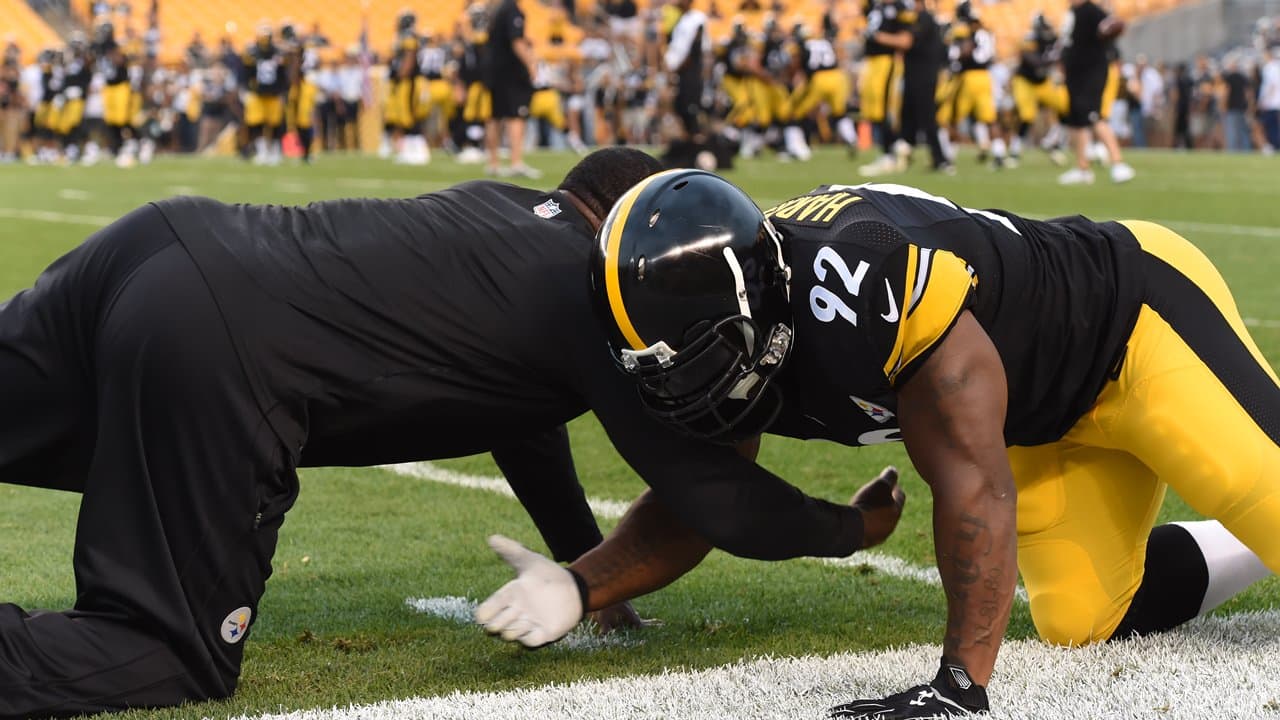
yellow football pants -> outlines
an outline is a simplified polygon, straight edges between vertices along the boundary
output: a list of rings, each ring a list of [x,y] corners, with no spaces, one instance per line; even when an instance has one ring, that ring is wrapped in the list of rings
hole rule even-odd
[[[450,81],[442,79],[432,79],[422,78],[423,84],[419,96],[422,100],[418,106],[418,119],[423,120],[428,118],[432,112],[438,109],[442,120],[447,123],[453,116],[456,111],[456,101],[454,97],[453,86]]]
[[[1249,336],[1225,282],[1205,256],[1185,239],[1159,225],[1131,220],[1125,223],[1144,249],[1149,287],[1117,378],[1105,386],[1094,405],[1060,441],[1040,446],[1010,448],[1009,455],[1018,488],[1018,559],[1038,633],[1050,643],[1079,645],[1108,639],[1123,618],[1143,577],[1147,539],[1168,486],[1172,486],[1198,513],[1216,519],[1259,556],[1273,572],[1280,570],[1280,428],[1266,426],[1280,424],[1280,382]]]
[[[987,124],[995,123],[996,111],[990,71],[985,69],[965,70],[951,78],[947,85],[948,98],[939,105],[937,118],[940,125],[951,125],[970,116],[977,122]]]
[[[244,117],[246,126],[253,127],[261,126],[276,127],[282,125],[284,121],[284,104],[280,95],[261,95],[257,93],[249,93],[245,103]]]
[[[304,79],[290,88],[288,98],[287,124],[291,129],[298,130],[310,129],[313,125],[314,114],[317,96],[317,86],[309,80]]]
[[[567,124],[560,92],[554,88],[543,88],[535,91],[532,95],[529,107],[529,118],[542,120],[558,130],[564,130]]]
[[[481,82],[472,82],[467,89],[463,113],[463,120],[468,123],[480,123],[489,120],[492,114],[492,97],[490,92]]]
[[[1106,80],[1103,91],[1099,115],[1102,120],[1109,120],[1112,108],[1117,98],[1121,79],[1121,74],[1117,63],[1113,62],[1109,66]]]
[[[722,87],[730,102],[730,106],[727,118],[729,123],[738,128],[744,128],[752,122],[753,109],[748,88],[748,78],[740,76],[725,75],[722,80]]]
[[[106,85],[102,90],[104,121],[108,126],[119,127],[129,126],[131,118],[131,104],[132,88],[128,82],[119,83]]]
[[[1065,114],[1065,89],[1048,80],[1036,83],[1016,74],[1011,80],[1011,89],[1019,121],[1033,124],[1041,108],[1048,108],[1056,115]]]
[[[893,54],[868,56],[864,61],[859,77],[860,111],[861,119],[876,123],[883,121],[886,117],[897,114],[897,98],[896,85],[902,71],[902,62]]]
[[[851,89],[849,79],[843,70],[836,68],[816,72],[811,76],[796,90],[791,99],[792,118],[799,121],[814,112],[820,104],[825,102],[830,108],[833,117],[843,117],[847,111],[847,105]]]

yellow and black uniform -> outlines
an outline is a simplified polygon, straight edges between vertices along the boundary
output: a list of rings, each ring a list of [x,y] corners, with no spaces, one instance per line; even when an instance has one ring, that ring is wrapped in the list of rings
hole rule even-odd
[[[89,59],[85,54],[75,53],[70,56],[63,66],[63,91],[64,101],[58,115],[55,132],[70,142],[76,142],[83,122],[85,105],[93,74]]]
[[[777,125],[790,123],[791,114],[789,81],[792,65],[792,53],[789,41],[780,30],[767,31],[761,52],[764,69],[767,77],[763,80],[768,121],[764,124]]]
[[[443,121],[446,125],[456,111],[456,102],[452,83],[446,76],[449,59],[448,50],[442,46],[425,39],[418,55],[418,65],[421,74],[417,81],[418,87],[415,93],[419,101],[417,107],[416,118],[421,121],[426,119],[434,112],[438,110]]]
[[[298,134],[299,143],[302,149],[304,162],[310,160],[314,134],[314,121],[318,96],[318,89],[314,78],[319,66],[319,57],[315,48],[302,45],[295,42],[286,48],[285,61],[287,68],[288,87],[286,105],[286,124],[288,129]]]
[[[947,39],[951,64],[952,76],[947,89],[949,94],[939,108],[939,124],[951,125],[971,116],[977,122],[990,125],[996,121],[995,99],[990,67],[995,58],[995,40],[993,35],[976,20],[970,21],[957,20],[949,30]]]
[[[256,42],[245,55],[245,73],[248,80],[248,92],[244,112],[246,126],[253,132],[261,133],[264,128],[273,128],[273,138],[285,121],[284,103],[288,88],[286,70],[283,63],[284,58],[276,44],[269,40]]]
[[[787,400],[772,433],[861,445],[898,439],[896,391],[944,339],[961,313],[970,310],[999,352],[1009,388],[1005,437],[1018,491],[1018,558],[1038,632],[1051,643],[1080,644],[1108,639],[1118,629],[1142,581],[1147,540],[1168,484],[1198,512],[1218,520],[1275,571],[1280,571],[1280,475],[1280,383],[1248,334],[1224,281],[1192,244],[1162,226],[1138,221],[1094,223],[1079,216],[1039,222],[998,211],[969,211],[911,187],[872,185],[824,187],[766,211],[782,236],[792,270],[791,293],[797,343],[779,380]]]
[[[798,50],[800,67],[805,76],[803,83],[795,90],[790,99],[792,121],[799,121],[809,116],[823,102],[829,106],[833,119],[846,116],[850,92],[850,81],[848,76],[839,66],[838,55],[830,40],[824,38],[805,38],[798,42]]]
[[[119,46],[112,40],[99,54],[99,67],[104,77],[103,100],[104,122],[110,127],[123,127],[129,125],[129,116],[131,88],[127,59]]]
[[[874,123],[879,123],[898,115],[898,106],[900,99],[894,90],[902,71],[902,62],[897,50],[875,40],[874,35],[878,32],[893,34],[910,30],[917,17],[913,0],[876,0],[866,11],[866,35],[863,64],[859,77],[860,113],[862,119]]]
[[[541,120],[557,130],[564,130],[568,124],[564,109],[564,101],[561,89],[570,87],[570,66],[575,60],[576,51],[565,46],[562,38],[552,38],[552,43],[541,52],[541,56],[537,62],[533,82],[534,87],[529,106],[529,118]]]
[[[54,54],[51,50],[47,55],[41,58],[40,66],[41,74],[41,95],[34,114],[34,125],[38,136],[48,138],[55,134],[57,130],[59,109],[57,105],[63,84],[63,71]]]
[[[1112,108],[1120,92],[1121,80],[1120,57],[1119,49],[1113,40],[1106,43],[1107,73],[1103,89],[1099,114],[1102,120],[1109,120]]]
[[[483,82],[484,73],[488,52],[488,35],[486,30],[472,31],[470,39],[465,43],[459,67],[459,78],[465,90],[463,113],[463,120],[470,125],[482,124],[492,117],[492,95]]]
[[[730,102],[727,120],[737,128],[744,128],[752,122],[753,111],[750,91],[748,87],[748,75],[744,71],[750,39],[744,27],[736,26],[730,37],[715,49],[723,66],[723,75],[721,85]]]
[[[1060,115],[1064,110],[1064,92],[1050,78],[1050,69],[1053,63],[1051,55],[1057,42],[1057,37],[1052,34],[1031,32],[1025,37],[1020,46],[1020,61],[1011,82],[1011,90],[1020,123],[1026,125],[1033,123],[1042,107],[1053,110],[1055,115]]]
[[[413,129],[417,125],[420,102],[417,92],[421,87],[418,59],[420,41],[416,33],[410,30],[404,30],[398,33],[391,55],[388,94],[384,114],[384,124],[391,128],[404,131]]]

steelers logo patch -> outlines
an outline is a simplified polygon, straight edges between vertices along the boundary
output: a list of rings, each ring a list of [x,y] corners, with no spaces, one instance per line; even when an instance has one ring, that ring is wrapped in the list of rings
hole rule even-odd
[[[223,640],[229,644],[235,644],[241,641],[248,628],[252,614],[250,607],[240,607],[229,614],[222,623],[220,633]]]

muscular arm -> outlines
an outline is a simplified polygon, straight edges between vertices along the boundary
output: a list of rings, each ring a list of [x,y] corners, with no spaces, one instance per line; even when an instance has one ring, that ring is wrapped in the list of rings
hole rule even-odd
[[[891,32],[876,31],[873,37],[876,42],[899,51],[905,51],[910,49],[914,42],[914,35],[909,31]]]
[[[935,553],[947,598],[948,614],[943,656],[949,661],[965,665],[976,683],[987,685],[1008,622],[1017,572],[1016,561],[1015,487],[1002,436],[1007,404],[1007,388],[1002,363],[993,344],[971,313],[965,311],[942,343],[911,378],[898,389],[899,413],[903,437],[910,457],[933,493]]]
[[[603,543],[569,566],[582,577],[588,587],[587,612],[659,590],[695,568],[712,549],[712,545],[683,523],[667,509],[651,490],[646,490],[631,506],[617,527]],[[749,460],[755,460],[761,440],[757,437],[738,446],[738,453]]]

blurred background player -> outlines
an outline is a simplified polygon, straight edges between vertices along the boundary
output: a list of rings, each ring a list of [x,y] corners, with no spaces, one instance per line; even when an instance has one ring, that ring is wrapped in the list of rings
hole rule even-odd
[[[932,169],[949,174],[954,173],[954,166],[943,152],[938,128],[936,96],[939,76],[946,64],[947,51],[940,27],[926,2],[918,2],[916,9],[916,21],[911,27],[910,45],[904,54],[904,65],[900,136],[894,143],[895,169],[902,169],[908,164],[915,145],[923,135],[930,152]]]
[[[841,67],[839,55],[830,39],[826,37],[811,37],[805,24],[797,23],[793,29],[800,72],[805,77],[790,99],[791,127],[797,129],[799,123],[804,123],[807,128],[815,128],[814,115],[821,105],[826,105],[829,113],[828,117],[835,130],[840,142],[850,149],[856,148],[856,130],[852,118],[848,114],[851,85],[849,77]],[[805,153],[800,159],[809,159]]]
[[[66,162],[73,163],[79,159],[84,141],[83,127],[85,114],[85,106],[93,76],[92,60],[86,38],[82,32],[76,31],[71,34],[66,49],[62,52],[63,75],[63,101],[57,116],[55,132],[61,142],[63,157]]]
[[[883,150],[882,158],[868,167],[869,175],[897,168],[892,154],[893,140],[893,122],[899,114],[901,97],[897,92],[897,84],[902,75],[902,53],[911,46],[911,24],[915,23],[915,0],[869,0],[864,9],[868,24],[863,36],[863,67],[858,76],[861,118],[871,125],[873,142]]]
[[[1112,59],[1109,46],[1124,29],[1123,23],[1090,0],[1071,0],[1071,10],[1062,33],[1062,61],[1068,96],[1068,106],[1064,120],[1076,158],[1076,167],[1065,172],[1057,179],[1062,185],[1090,184],[1094,182],[1089,153],[1091,131],[1105,145],[1111,161],[1111,179],[1117,183],[1127,182],[1135,176],[1132,168],[1123,162],[1119,146],[1113,131],[1103,117],[1102,106]]]
[[[1056,56],[1059,37],[1044,14],[1038,12],[1033,17],[1030,30],[1022,41],[1017,69],[1011,81],[1011,89],[1017,114],[1018,128],[1010,144],[1010,159],[1018,160],[1036,121],[1043,115],[1051,125],[1050,133],[1056,134],[1057,119],[1065,112],[1065,90],[1051,78]],[[1062,164],[1065,160],[1060,150],[1048,143],[1054,164]]]
[[[488,53],[485,82],[492,96],[492,116],[486,124],[487,174],[506,177],[517,176],[533,179],[541,178],[541,172],[524,163],[525,136],[533,91],[534,58],[532,45],[525,33],[525,16],[518,0],[499,0],[490,21],[488,33]],[[509,165],[504,168],[499,165],[499,149],[504,139],[509,153]]]
[[[3,56],[0,60],[0,163],[10,163],[17,159],[19,148],[19,140],[26,114],[26,100],[22,87],[22,78],[21,57],[16,44],[10,43],[4,48]]]
[[[666,49],[662,62],[667,73],[673,78],[675,87],[673,106],[673,112],[680,122],[682,141],[701,142],[705,140],[703,124],[703,101],[705,77],[705,56],[710,46],[707,28],[707,16],[702,11],[692,8],[693,0],[675,0],[668,8],[673,11],[668,17],[669,26],[666,32]]]
[[[390,59],[389,86],[384,122],[388,130],[389,140],[388,153],[394,153],[394,162],[401,164],[422,166],[430,162],[430,152],[421,130],[420,94],[423,87],[419,64],[419,51],[421,44],[417,31],[417,17],[411,10],[406,9],[401,11],[396,20],[396,38]]]
[[[920,99],[898,91],[898,85],[904,74],[904,55],[913,45],[913,28],[917,20],[916,4],[911,0],[874,0],[865,10],[867,23],[864,35],[864,58],[860,78],[861,119],[870,125],[873,140],[882,150],[882,156],[874,162],[859,169],[862,175],[871,176],[906,169],[893,150],[895,138],[894,123],[900,119],[903,105]],[[933,113],[931,94],[927,101]],[[936,71],[933,81],[936,86]]]
[[[318,92],[315,76],[319,66],[319,53],[311,36],[305,39],[299,37],[294,26],[289,22],[281,27],[281,40],[288,86],[286,106],[286,123],[288,130],[296,133],[301,150],[303,163],[310,164],[314,137],[314,124],[317,106]]]
[[[477,2],[470,5],[467,10],[468,24],[465,37],[460,44],[459,71],[459,80],[464,92],[462,119],[463,130],[461,139],[454,139],[462,148],[457,158],[458,162],[465,164],[482,164],[487,157],[483,148],[485,140],[485,128],[492,115],[492,96],[484,82],[485,67],[488,61],[488,12],[484,4]]]
[[[537,61],[533,82],[534,87],[529,108],[530,119],[539,122],[542,128],[547,128],[564,137],[564,141],[575,153],[586,155],[586,148],[581,138],[580,118],[573,118],[574,126],[565,111],[565,98],[576,85],[575,79],[581,54],[576,48],[568,46],[565,41],[565,18],[559,14],[551,24],[547,44],[540,53]],[[549,142],[539,144],[553,144]]]
[[[450,148],[454,145],[449,133],[450,123],[457,110],[454,86],[450,76],[453,71],[449,48],[430,30],[424,30],[421,36],[421,47],[418,53],[418,63],[421,75],[418,82],[420,86],[416,93],[419,99],[418,121],[424,135],[428,149],[433,145]]]
[[[244,116],[249,142],[252,147],[254,164],[263,165],[278,165],[281,158],[280,142],[284,125],[284,97],[287,91],[287,79],[283,61],[283,55],[274,40],[274,35],[271,23],[265,21],[258,24],[255,42],[244,55],[243,63],[248,89],[245,103]]]
[[[137,162],[132,150],[134,146],[131,114],[132,98],[132,85],[129,73],[129,61],[124,49],[116,42],[114,26],[110,21],[102,21],[95,27],[94,50],[97,61],[98,71],[103,75],[104,83],[102,94],[104,123],[106,128],[108,149],[115,158],[118,167],[130,167]]]
[[[971,120],[971,136],[978,148],[978,162],[984,164],[991,155],[995,168],[1003,167],[1006,154],[1006,145],[997,123],[995,93],[990,68],[996,57],[995,37],[982,23],[977,11],[969,0],[964,0],[956,6],[956,16],[948,34],[949,55],[952,74],[948,95],[939,109],[939,123],[954,132],[964,120]]]

